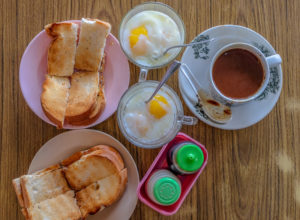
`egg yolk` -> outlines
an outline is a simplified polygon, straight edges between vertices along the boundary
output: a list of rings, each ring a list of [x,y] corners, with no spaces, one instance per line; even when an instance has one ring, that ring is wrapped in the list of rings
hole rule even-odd
[[[140,35],[143,35],[147,37],[148,39],[148,33],[147,29],[143,26],[139,26],[139,27],[132,29],[130,34],[129,39],[130,47],[133,48],[139,40]]]
[[[149,111],[151,115],[152,115],[156,118],[159,119],[166,115],[168,112],[169,103],[168,102],[165,97],[160,95],[156,95],[150,102],[148,106]]]

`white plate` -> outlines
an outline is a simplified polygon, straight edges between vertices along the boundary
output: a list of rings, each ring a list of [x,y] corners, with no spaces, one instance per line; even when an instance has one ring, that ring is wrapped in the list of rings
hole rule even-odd
[[[128,171],[128,182],[124,193],[120,200],[102,211],[88,217],[87,220],[104,220],[129,219],[133,212],[136,206],[138,197],[137,196],[137,189],[139,181],[139,174],[135,163],[129,152],[127,150],[119,141],[109,135],[99,131],[86,129],[84,130],[76,130],[65,132],[53,138],[44,144],[36,154],[32,161],[28,171],[29,174],[36,171],[57,163],[76,152],[99,144],[103,144],[111,146],[118,150],[124,159],[125,166]]]
[[[252,44],[262,51],[265,56],[276,54],[275,50],[266,39],[254,31],[245,27],[234,25],[224,25],[211,28],[203,32],[192,41],[201,41],[211,39],[215,39],[211,42],[200,44],[192,47],[188,47],[185,51],[182,57],[182,62],[187,64],[204,89],[204,90],[209,91],[209,67],[211,60],[216,52],[221,48],[227,44],[237,42],[243,42]],[[264,118],[272,109],[278,100],[282,86],[282,72],[281,65],[270,68],[270,81],[263,94],[256,99],[248,103],[236,106],[232,106],[232,118],[227,124],[220,124],[210,121],[203,111],[199,104],[195,95],[180,70],[178,77],[180,90],[186,104],[193,113],[202,121],[214,127],[230,130],[245,128],[258,122]]]

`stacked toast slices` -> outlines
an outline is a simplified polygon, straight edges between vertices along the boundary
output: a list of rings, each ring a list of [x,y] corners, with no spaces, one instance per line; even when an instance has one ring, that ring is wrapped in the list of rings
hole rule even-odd
[[[13,180],[13,184],[15,189],[22,212],[27,220],[40,220],[44,219],[53,220],[66,220],[64,219],[75,220],[84,219],[90,214],[94,214],[98,211],[103,209],[109,206],[119,199],[123,193],[125,189],[127,181],[127,170],[124,166],[124,163],[119,153],[114,148],[104,145],[98,145],[87,150],[78,152],[58,164],[29,175],[24,175]]]
[[[47,117],[61,129],[65,123],[73,125],[87,125],[93,122],[99,117],[105,106],[106,100],[105,100],[103,72],[105,63],[104,60],[104,50],[106,43],[106,39],[110,32],[111,26],[109,23],[95,19],[87,19],[83,18],[80,25],[70,22],[53,23],[45,26],[46,33],[53,38],[53,40],[48,50],[48,71],[43,86],[43,91],[41,95],[41,105]],[[77,39],[79,29],[80,29],[79,40]]]

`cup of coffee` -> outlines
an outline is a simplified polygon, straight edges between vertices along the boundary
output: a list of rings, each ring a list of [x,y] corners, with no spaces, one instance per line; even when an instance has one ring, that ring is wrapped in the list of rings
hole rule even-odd
[[[239,104],[248,102],[258,97],[265,89],[269,81],[270,75],[270,67],[280,64],[282,61],[280,55],[276,54],[268,57],[265,57],[259,49],[247,43],[233,43],[225,46],[219,50],[213,58],[210,67],[210,77],[212,93],[217,96],[218,99],[228,104]]]

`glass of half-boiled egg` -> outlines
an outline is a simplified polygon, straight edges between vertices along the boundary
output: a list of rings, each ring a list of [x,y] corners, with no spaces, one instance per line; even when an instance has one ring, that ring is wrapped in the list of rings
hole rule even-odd
[[[148,80],[148,81],[141,82],[134,85],[128,89],[121,99],[119,103],[117,114],[118,124],[120,129],[123,134],[130,142],[136,146],[147,148],[157,148],[167,143],[173,139],[181,128],[182,124],[193,125],[198,122],[196,118],[188,116],[184,116],[182,104],[175,91],[165,84],[149,103],[144,103],[153,93],[159,82],[157,81]]]
[[[122,20],[119,31],[119,37],[121,46],[124,52],[130,61],[139,66],[144,74],[142,81],[146,78],[148,70],[162,67],[168,64],[178,56],[182,48],[178,48],[170,50],[163,56],[161,56],[167,48],[180,44],[183,44],[185,39],[185,30],[183,22],[177,13],[169,6],[158,2],[148,2],[137,6],[128,12]]]

